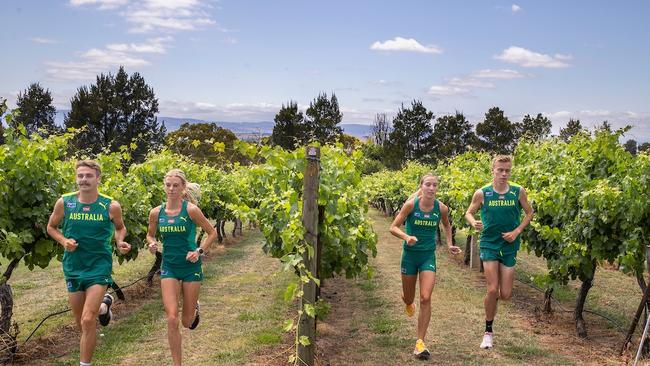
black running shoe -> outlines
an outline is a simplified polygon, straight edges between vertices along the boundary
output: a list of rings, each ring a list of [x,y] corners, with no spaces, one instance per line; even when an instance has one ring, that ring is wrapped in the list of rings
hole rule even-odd
[[[103,314],[99,314],[98,317],[99,321],[102,326],[107,326],[110,322],[112,318],[112,312],[110,308],[113,302],[113,296],[107,293],[104,297],[101,303],[106,305],[106,312]]]
[[[195,310],[195,317],[193,322],[189,327],[190,330],[192,330],[196,328],[198,326],[200,319],[199,310],[200,312],[200,305],[198,301],[197,302]]]

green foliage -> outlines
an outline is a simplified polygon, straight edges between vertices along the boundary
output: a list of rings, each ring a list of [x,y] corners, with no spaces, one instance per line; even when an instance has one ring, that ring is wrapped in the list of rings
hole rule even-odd
[[[547,259],[551,277],[556,282],[565,283],[570,279],[578,278],[583,281],[592,278],[594,260],[611,262],[618,261],[626,270],[643,271],[644,243],[648,242],[650,231],[649,223],[650,211],[646,204],[650,194],[648,176],[649,161],[646,154],[635,158],[617,142],[623,131],[611,132],[602,128],[593,135],[581,133],[574,136],[569,143],[553,140],[539,144],[523,143],[518,147],[515,159],[517,179],[528,189],[536,211],[531,230],[525,231],[525,238],[529,249]]]
[[[497,107],[492,107],[485,115],[485,120],[476,125],[476,132],[483,150],[494,153],[503,154],[507,154],[512,153],[516,145],[517,131],[517,126],[506,117],[501,109]]]
[[[322,144],[333,143],[342,135],[342,129],[339,125],[342,120],[342,115],[339,109],[338,100],[334,93],[328,101],[327,93],[320,93],[310,104],[309,108],[306,111],[306,121],[307,129],[306,138],[312,141],[317,141]]]
[[[566,127],[561,129],[560,132],[560,137],[563,141],[568,142],[571,138],[573,136],[579,133],[584,130],[579,120],[570,119],[568,122]]]
[[[62,255],[62,248],[47,235],[47,223],[55,201],[65,189],[65,178],[61,176],[57,167],[57,160],[64,156],[68,142],[73,135],[55,136],[45,139],[35,133],[30,141],[26,136],[26,129],[20,124],[17,132],[12,128],[7,129],[5,135],[6,143],[0,146],[0,256],[10,260],[23,258],[26,265],[31,269],[37,266],[45,268],[53,257]],[[12,125],[12,113],[6,116],[7,124]]]
[[[16,128],[19,125],[23,125],[28,136],[38,132],[41,136],[45,136],[62,132],[60,128],[56,125],[54,121],[56,110],[52,104],[53,100],[50,91],[45,89],[38,83],[33,83],[24,91],[19,93],[17,97],[17,108],[21,111],[14,118],[10,127]]]
[[[521,123],[517,124],[518,132],[518,137],[524,139],[531,141],[539,141],[547,138],[550,134],[552,126],[552,122],[548,118],[544,116],[539,112],[535,118],[533,118],[528,114],[524,116]]]
[[[234,149],[234,143],[237,139],[234,133],[227,129],[220,127],[214,123],[183,123],[178,130],[169,133],[166,138],[167,145],[171,151],[191,158],[198,163],[209,164],[223,168],[230,167],[232,163],[245,161],[244,157]]]
[[[475,134],[472,130],[472,125],[465,117],[462,113],[457,111],[454,115],[448,115],[439,117],[433,129],[432,138],[433,145],[436,157],[439,160],[450,158],[468,151],[472,146],[476,146],[477,142],[477,138]]]
[[[293,150],[299,145],[307,142],[306,131],[307,133],[307,127],[302,112],[298,112],[298,106],[296,102],[290,101],[286,106],[283,104],[280,110],[276,115],[274,119],[275,123],[271,137],[272,144],[288,150]]]
[[[129,76],[121,66],[117,74],[99,75],[94,85],[80,87],[71,101],[71,111],[65,118],[65,127],[86,128],[75,137],[74,146],[78,149],[95,156],[106,149],[111,152],[118,152],[121,146],[128,146],[132,143],[136,143],[136,148],[132,151],[133,162],[141,162],[149,150],[158,148],[162,145],[166,131],[164,125],[158,123],[155,115],[158,111],[158,101],[155,97],[153,89],[147,85],[144,79],[138,72]]]
[[[431,121],[434,117],[432,112],[428,111],[423,105],[421,101],[414,100],[411,104],[410,108],[405,108],[403,104],[393,120],[393,129],[389,136],[388,144],[390,165],[393,167],[400,167],[406,160],[415,160],[423,162],[431,162],[434,158],[434,150],[432,147],[432,138],[433,130],[431,125]]]

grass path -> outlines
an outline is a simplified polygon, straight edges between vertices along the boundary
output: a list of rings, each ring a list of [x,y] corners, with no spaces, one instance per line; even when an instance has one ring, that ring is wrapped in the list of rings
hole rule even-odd
[[[279,270],[279,260],[265,256],[261,249],[262,237],[258,230],[245,232],[245,237],[236,244],[217,251],[204,265],[205,279],[201,290],[200,299],[202,307],[201,322],[198,328],[193,331],[182,329],[184,365],[242,365],[251,364],[256,355],[266,348],[282,342],[282,325],[287,307],[283,299],[283,292],[293,275]],[[108,365],[171,365],[171,358],[166,336],[166,323],[158,289],[148,300],[138,304],[139,308],[123,317],[116,311],[117,320],[107,327],[99,329],[98,345],[93,362],[93,366]],[[61,357],[29,363],[48,365],[78,365],[78,343],[71,342],[70,352]],[[69,334],[77,339],[79,335]],[[66,331],[75,332],[68,327]]]
[[[426,342],[433,355],[429,361],[415,360],[411,354],[415,343],[416,317],[408,318],[403,311],[399,265],[401,254],[401,243],[388,232],[390,220],[375,210],[371,210],[370,215],[378,236],[378,254],[372,263],[376,270],[375,278],[351,280],[335,278],[326,282],[322,292],[324,297],[332,303],[332,312],[327,319],[319,323],[318,356],[320,365],[416,365],[424,364],[501,365],[528,365],[621,364],[610,349],[601,349],[612,344],[581,340],[573,336],[571,318],[559,313],[551,322],[537,319],[534,304],[541,304],[542,295],[519,282],[515,282],[515,297],[512,302],[500,303],[495,326],[495,348],[491,350],[479,349],[484,324],[483,299],[485,287],[481,274],[471,271],[451,257],[441,247],[437,253],[438,268],[436,285],[432,297],[432,317]],[[592,333],[610,340],[613,331],[594,325]]]

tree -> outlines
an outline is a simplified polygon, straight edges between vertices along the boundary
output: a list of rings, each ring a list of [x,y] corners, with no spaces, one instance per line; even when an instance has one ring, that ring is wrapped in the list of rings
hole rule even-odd
[[[234,143],[237,139],[234,133],[213,123],[183,123],[178,130],[169,133],[166,138],[166,143],[172,151],[189,157],[198,162],[220,166],[229,165],[233,162],[237,161],[241,162],[243,157],[233,148]]]
[[[636,155],[638,151],[638,145],[636,141],[632,139],[628,139],[624,145],[625,150],[632,154],[632,155]]]
[[[436,158],[440,159],[452,157],[463,153],[476,143],[477,138],[475,134],[472,130],[472,126],[462,113],[457,111],[454,115],[448,115],[439,117],[433,128],[432,138],[435,149]]]
[[[388,121],[386,113],[377,113],[373,122],[371,134],[375,144],[381,146],[382,146],[388,141],[389,135],[392,129],[391,123]]]
[[[492,107],[485,115],[485,120],[476,126],[476,133],[480,141],[479,144],[483,150],[500,154],[509,154],[513,152],[517,142],[517,126],[506,117],[501,109],[497,107]]]
[[[348,134],[342,133],[338,140],[343,146],[344,150],[348,153],[350,153],[358,147],[361,146],[361,140],[360,140],[356,137]]]
[[[307,137],[318,141],[324,144],[336,141],[342,133],[342,129],[339,125],[342,120],[342,115],[340,112],[337,98],[334,93],[328,101],[326,93],[321,93],[318,97],[311,102],[309,107],[306,112]]]
[[[55,123],[56,108],[52,105],[53,100],[50,91],[41,87],[39,83],[32,83],[27,89],[17,95],[17,107],[20,112],[15,116],[10,127],[14,128],[21,124],[24,126],[28,136],[38,132],[42,136],[46,136],[63,132]]]
[[[305,133],[306,129],[303,113],[298,111],[297,103],[290,100],[286,106],[283,104],[281,109],[276,115],[274,119],[275,123],[271,137],[272,145],[276,145],[288,150],[294,150],[299,144],[306,143]]]
[[[638,146],[638,152],[645,152],[650,151],[650,143],[648,142],[644,142]]]
[[[423,105],[421,101],[413,100],[410,108],[405,108],[403,103],[393,121],[393,129],[389,135],[389,154],[392,166],[396,167],[408,160],[431,161],[434,157],[431,142],[433,132],[431,121],[434,117],[432,112],[428,111]]]
[[[138,72],[129,76],[121,66],[116,75],[110,74],[97,76],[96,83],[89,87],[81,86],[71,100],[71,110],[65,119],[65,127],[86,128],[76,137],[75,146],[80,149],[94,155],[106,149],[113,152],[119,151],[120,146],[135,144],[131,154],[135,162],[141,161],[149,150],[160,147],[164,141],[166,130],[164,122],[159,124],[155,115],[158,111],[158,101],[152,88],[147,85],[144,79]]]
[[[578,120],[570,119],[568,122],[566,127],[560,130],[560,138],[565,141],[569,141],[571,137],[577,134],[582,131],[583,131],[583,128],[581,124],[579,118]]]
[[[2,122],[2,118],[7,110],[7,100],[4,98],[0,98],[0,145],[5,143],[4,142],[4,127]]]
[[[539,112],[534,119],[528,114],[523,117],[522,122],[518,124],[518,138],[524,138],[533,141],[539,141],[547,138],[550,134],[552,126],[552,122],[548,118],[544,116]]]

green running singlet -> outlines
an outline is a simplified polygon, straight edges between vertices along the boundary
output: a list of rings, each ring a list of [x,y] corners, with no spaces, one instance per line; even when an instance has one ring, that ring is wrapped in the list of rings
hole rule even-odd
[[[112,198],[100,193],[98,198],[95,202],[90,204],[80,203],[78,199],[78,191],[62,195],[64,206],[64,217],[62,227],[62,233],[67,238],[76,240],[77,248],[71,252],[65,251],[63,258],[63,271],[67,280],[102,278],[110,278],[112,270],[112,249],[111,242],[114,232],[114,226],[110,218],[109,209]]]
[[[496,192],[491,183],[481,188],[484,197],[481,209],[481,220],[483,224],[483,228],[480,239],[480,248],[496,250],[505,253],[512,253],[518,251],[521,241],[519,236],[511,244],[501,237],[503,233],[512,231],[518,227],[521,221],[521,215],[522,209],[519,198],[521,188],[518,184],[509,183],[508,191],[502,194]]]

